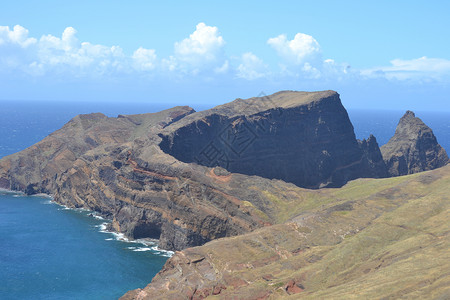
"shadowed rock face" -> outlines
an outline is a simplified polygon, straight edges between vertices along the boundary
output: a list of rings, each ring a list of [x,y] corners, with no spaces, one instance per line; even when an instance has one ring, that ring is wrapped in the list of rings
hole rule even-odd
[[[448,252],[450,241],[448,215],[450,211],[450,165],[420,174],[379,180],[369,179],[358,179],[339,189],[306,190],[295,187],[290,192],[294,197],[276,202],[278,210],[288,209],[287,223],[265,227],[237,237],[220,239],[175,253],[147,287],[128,292],[121,300],[142,299],[154,300],[159,299],[312,299],[448,299],[450,282]],[[307,203],[307,198],[314,198],[314,203]]]
[[[380,148],[390,176],[397,176],[416,173],[441,167],[447,164],[449,160],[446,152],[438,143],[433,131],[418,118],[415,115],[412,111],[407,111],[400,120],[394,136],[387,143]]]
[[[209,167],[220,166],[232,172],[284,180],[305,188],[338,187],[353,179],[364,177],[385,177],[386,174],[376,140],[372,137],[370,142],[357,143],[352,125],[337,93],[330,91],[310,93],[287,91],[264,97],[236,101],[214,109],[194,114],[168,127],[162,134],[161,150],[184,162],[195,162]],[[367,150],[373,154],[366,155]],[[374,164],[371,159],[377,160]]]
[[[287,211],[278,209],[276,203],[299,197],[296,193],[301,186],[314,188],[340,186],[352,179],[360,177],[385,177],[386,171],[374,136],[362,141],[356,141],[352,126],[336,92],[330,91],[309,93],[286,91],[263,97],[237,100],[203,112],[195,112],[191,107],[177,107],[156,113],[109,118],[101,113],[77,116],[61,128],[30,148],[0,160],[0,187],[26,192],[27,194],[48,193],[53,195],[56,202],[72,207],[82,207],[93,210],[112,220],[111,229],[124,233],[129,238],[159,238],[161,249],[178,250],[203,244],[214,239],[239,235],[266,226],[286,221]],[[297,184],[292,184],[272,179],[281,179]]]
[[[356,140],[351,123],[337,93],[330,91],[309,93],[287,91],[260,98],[240,99],[197,114],[191,107],[177,107],[157,113],[109,118],[102,114],[80,115],[32,147],[0,160],[0,187],[33,194],[43,192],[52,194],[56,202],[72,207],[82,207],[93,210],[112,220],[111,228],[131,238],[159,238],[159,247],[169,250],[184,250],[175,254],[147,288],[128,292],[123,299],[202,299],[210,295],[225,299],[261,299],[303,296],[312,299],[349,298],[359,295],[363,298],[448,298],[449,242],[448,227],[450,166],[425,173],[394,179],[358,179],[338,189],[305,189],[300,187],[339,187],[355,177],[387,177],[387,170],[375,137],[360,141]],[[412,173],[445,165],[449,159],[429,128],[410,111],[400,121],[395,135],[382,150],[391,175]]]
[[[339,186],[356,177],[383,177],[383,173],[378,170],[375,151],[379,151],[373,138],[359,143],[355,138],[352,126],[336,92],[330,91],[309,93],[287,91],[264,97],[237,100],[203,112],[194,112],[190,107],[177,107],[157,113],[126,116],[121,114],[116,118],[109,118],[102,114],[79,115],[63,127],[32,147],[0,160],[0,187],[23,191],[28,194],[43,193],[52,194],[56,202],[72,207],[83,207],[94,210],[113,220],[111,229],[122,232],[129,238],[159,238],[161,249],[176,250],[198,245],[217,238],[237,235],[285,220],[271,203],[279,197],[289,197],[279,192],[291,189],[285,182],[269,180],[273,178],[282,179],[307,187]],[[228,151],[221,156],[204,147],[212,144],[219,146],[218,151]],[[237,173],[265,176],[269,179],[245,176]],[[189,163],[195,159],[205,166]],[[209,157],[213,159],[209,163],[204,160]]]
[[[379,147],[376,138],[372,135],[367,139],[363,139],[362,141],[358,140],[359,146],[363,153],[363,159],[364,169],[369,171],[369,175],[365,177],[376,178],[381,178],[388,177],[387,169],[385,164]]]

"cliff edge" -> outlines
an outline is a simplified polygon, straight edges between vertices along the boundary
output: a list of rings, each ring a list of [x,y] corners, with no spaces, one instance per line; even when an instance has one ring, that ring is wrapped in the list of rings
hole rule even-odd
[[[411,111],[407,111],[400,120],[396,129],[394,136],[385,144],[380,148],[390,176],[400,176],[435,169],[446,165],[449,161],[446,151],[439,145],[433,131],[426,124]]]
[[[54,196],[55,201],[70,207],[81,207],[96,211],[112,221],[109,229],[121,232],[133,239],[149,237],[159,239],[159,247],[168,250],[178,250],[201,245],[215,239],[240,235],[259,228],[286,222],[292,209],[280,209],[278,202],[301,197],[297,192],[306,188],[341,187],[351,180],[364,177],[379,178],[388,176],[375,136],[362,141],[356,140],[352,125],[337,93],[333,91],[313,92],[284,91],[267,96],[236,100],[199,113],[187,106],[181,106],[155,113],[135,115],[120,115],[114,119],[99,113],[78,116],[40,142],[18,153],[0,159],[0,187],[24,192],[28,194],[46,193]]]
[[[387,177],[385,168],[372,161],[372,157],[379,158],[381,154],[374,138],[370,140],[377,146],[363,149],[355,137],[353,127],[337,93],[333,91],[309,92],[281,91],[272,95],[245,99],[238,99],[232,102],[206,111],[194,113],[164,129],[160,135],[162,139],[160,146],[163,151],[186,163],[196,163],[209,167],[220,166],[233,173],[256,175],[271,179],[278,179],[307,188],[340,187],[350,180],[363,177]]]

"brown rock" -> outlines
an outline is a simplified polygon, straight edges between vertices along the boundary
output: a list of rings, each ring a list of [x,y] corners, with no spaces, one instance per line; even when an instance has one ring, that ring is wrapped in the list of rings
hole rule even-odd
[[[438,143],[433,131],[418,118],[415,115],[412,111],[407,111],[400,120],[394,136],[387,143],[380,148],[390,176],[400,176],[435,169],[443,166],[447,164],[449,160],[446,152]]]
[[[288,294],[293,295],[291,294],[296,294],[302,292],[304,289],[303,285],[299,284],[301,283],[296,283],[294,279],[292,279],[285,285],[285,289]]]
[[[337,93],[333,91],[311,92],[282,91],[269,96],[241,99],[204,111],[195,113],[165,128],[160,135],[162,139],[160,146],[163,151],[184,162],[190,163],[194,162],[210,167],[219,166],[233,173],[256,175],[271,179],[279,179],[307,188],[338,187],[353,179],[363,177],[386,177],[386,171],[380,155],[374,160],[372,154],[379,150],[375,139],[371,139],[368,147],[372,152],[367,155],[357,142],[352,125]]]

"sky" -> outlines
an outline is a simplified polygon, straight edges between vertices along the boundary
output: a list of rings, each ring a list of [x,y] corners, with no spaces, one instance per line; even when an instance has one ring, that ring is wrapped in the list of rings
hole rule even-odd
[[[345,1],[207,1],[119,1],[115,0],[79,1],[27,1],[17,0],[0,3],[0,100],[132,102],[216,105],[238,98],[246,98],[286,90],[314,91],[331,89],[338,91],[345,106],[352,109],[366,109],[450,111],[450,1]]]

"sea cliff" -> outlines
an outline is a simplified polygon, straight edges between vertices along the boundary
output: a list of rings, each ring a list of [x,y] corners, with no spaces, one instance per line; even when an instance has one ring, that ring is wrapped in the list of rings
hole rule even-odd
[[[128,293],[124,298],[198,299],[215,295],[226,298],[247,295],[251,299],[263,299],[293,295],[301,292],[312,297],[345,296],[353,284],[367,288],[365,295],[377,295],[369,281],[391,288],[387,295],[402,295],[399,285],[377,282],[384,271],[394,274],[390,266],[399,260],[411,278],[412,292],[427,293],[432,288],[440,292],[443,270],[449,260],[428,262],[420,255],[445,255],[449,229],[444,220],[448,214],[448,191],[449,167],[405,177],[386,178],[397,175],[391,163],[391,153],[407,158],[411,165],[426,166],[421,168],[409,167],[407,173],[415,173],[444,166],[449,162],[445,151],[439,146],[430,129],[407,114],[400,122],[395,136],[381,151],[374,135],[360,141],[355,138],[353,127],[337,93],[333,91],[309,92],[282,91],[272,95],[234,101],[202,112],[196,112],[188,106],[181,106],[155,113],[109,117],[99,113],[77,116],[60,129],[29,148],[0,160],[0,187],[32,194],[43,193],[51,194],[56,202],[71,207],[81,207],[93,210],[112,220],[110,230],[121,232],[133,239],[149,237],[159,239],[159,247],[168,250],[179,250],[147,288]],[[436,268],[438,274],[425,274],[414,279],[408,259],[411,251],[418,251],[414,258],[427,268]],[[430,248],[418,250],[422,239]],[[403,139],[403,128],[407,128],[408,140]],[[430,288],[421,286],[423,279],[430,283]],[[369,250],[361,252],[366,244]]]

